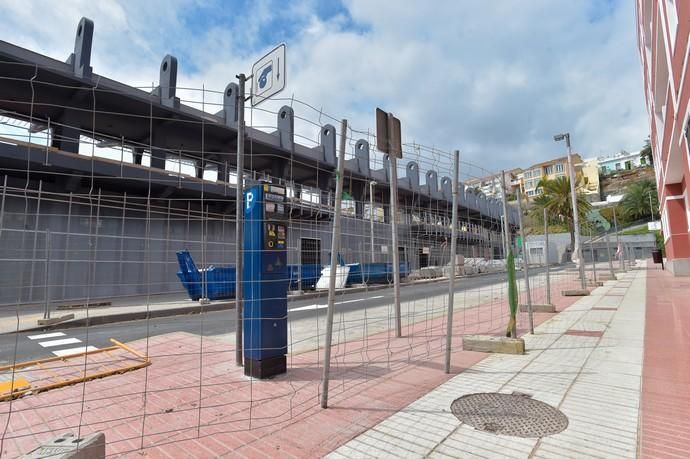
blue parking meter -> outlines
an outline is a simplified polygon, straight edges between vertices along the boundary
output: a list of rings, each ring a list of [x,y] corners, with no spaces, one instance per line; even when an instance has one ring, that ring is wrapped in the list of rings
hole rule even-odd
[[[244,362],[245,375],[260,378],[265,378],[286,372],[287,334],[287,293],[289,282],[287,259],[287,229],[286,192],[285,187],[271,184],[261,184],[249,188],[244,194],[244,253],[243,257],[244,317],[243,325],[244,343]]]

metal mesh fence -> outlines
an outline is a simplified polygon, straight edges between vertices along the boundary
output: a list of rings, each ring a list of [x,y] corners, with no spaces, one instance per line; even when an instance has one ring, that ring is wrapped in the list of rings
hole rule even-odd
[[[45,69],[2,61],[0,81],[22,87],[29,98],[1,96],[0,319],[2,323],[2,380],[8,388],[0,405],[2,455],[15,456],[60,433],[106,431],[109,456],[224,432],[264,435],[315,412],[321,395],[327,309],[325,269],[338,271],[330,361],[331,405],[339,405],[365,391],[384,390],[392,375],[410,366],[434,367],[445,351],[449,276],[456,276],[453,310],[454,355],[461,351],[463,334],[505,334],[509,314],[500,201],[461,183],[497,173],[461,160],[456,254],[452,254],[452,153],[417,143],[405,143],[398,167],[400,197],[394,212],[389,193],[389,158],[373,149],[377,139],[367,130],[352,128],[340,133],[331,124],[338,119],[292,97],[245,110],[249,127],[245,145],[244,188],[261,183],[285,187],[286,258],[287,316],[260,318],[261,333],[270,333],[271,323],[286,320],[287,372],[270,380],[247,378],[235,363],[235,333],[244,325],[235,319],[236,243],[237,135],[228,119],[227,91],[176,87],[180,100],[173,117],[153,88],[140,88],[139,99],[108,87],[61,84],[43,77]],[[550,274],[552,301],[561,307],[559,291],[579,286],[576,270],[556,265]],[[343,179],[338,267],[328,267],[335,212],[335,183]],[[536,265],[530,273],[532,303],[546,303],[545,271]],[[393,253],[399,254],[401,337],[396,337],[393,283]],[[346,135],[345,175],[334,174],[338,141]],[[253,288],[255,265],[244,263],[245,290]],[[398,247],[392,245],[391,222],[398,220]],[[521,303],[525,303],[525,282],[518,272]],[[518,313],[518,329],[527,329],[526,314]],[[245,344],[252,341],[252,327],[245,329]],[[511,206],[510,234],[517,229]]]

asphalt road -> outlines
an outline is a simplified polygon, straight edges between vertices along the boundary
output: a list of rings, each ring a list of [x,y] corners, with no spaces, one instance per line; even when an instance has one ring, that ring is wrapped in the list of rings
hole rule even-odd
[[[122,342],[127,342],[152,336],[180,331],[207,336],[227,334],[235,331],[234,309],[200,314],[177,316],[77,328],[57,329],[0,335],[0,362],[4,363],[24,361],[55,356],[54,351],[58,351],[86,346],[101,348],[110,346],[110,337]],[[389,304],[393,301],[393,288],[373,291],[340,295],[336,298],[336,311],[349,311]],[[327,299],[322,297],[288,302],[288,321],[325,315]],[[423,284],[401,286],[401,301],[413,301],[444,294],[448,291],[448,281]],[[497,285],[506,281],[506,273],[496,273],[456,280],[455,292]],[[531,274],[536,274],[540,269],[531,269]]]

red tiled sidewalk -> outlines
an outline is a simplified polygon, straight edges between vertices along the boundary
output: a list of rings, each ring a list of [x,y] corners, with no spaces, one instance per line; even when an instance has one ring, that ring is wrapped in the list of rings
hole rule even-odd
[[[690,278],[675,278],[669,272],[651,268],[647,277],[647,291],[644,356],[642,387],[642,404],[640,424],[640,446],[641,458],[690,458]]]
[[[128,344],[151,356],[153,364],[146,369],[14,400],[10,416],[8,403],[0,404],[0,425],[9,424],[3,439],[2,457],[14,457],[63,432],[75,432],[81,423],[81,435],[94,431],[105,431],[108,455],[123,457],[214,457],[218,456],[275,457],[318,457],[324,455],[414,401],[453,376],[443,373],[444,316],[420,321],[404,328],[405,337],[396,340],[386,332],[334,345],[329,410],[319,408],[322,350],[288,356],[289,373],[271,380],[250,382],[234,364],[234,351],[231,344],[217,339],[181,333],[162,335]],[[500,300],[501,294],[498,290],[496,301],[456,313],[454,349],[461,349],[460,336],[469,332],[496,333],[504,330],[507,322],[507,307]],[[456,374],[484,358],[486,354],[458,350],[453,353],[452,373]],[[578,299],[554,294],[557,309],[562,310]],[[547,320],[551,314],[535,314],[535,325]]]

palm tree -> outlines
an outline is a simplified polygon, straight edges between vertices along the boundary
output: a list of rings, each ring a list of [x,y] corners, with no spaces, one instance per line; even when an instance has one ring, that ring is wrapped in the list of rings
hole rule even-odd
[[[542,213],[545,208],[551,220],[564,219],[570,234],[571,244],[571,249],[574,248],[575,241],[573,217],[569,178],[562,176],[552,180],[546,179],[542,179],[539,183],[538,187],[542,188],[542,194],[534,199],[535,212]],[[578,215],[581,222],[586,222],[586,216],[591,210],[591,205],[586,199],[583,193],[577,191],[577,203]],[[576,189],[580,189],[582,185],[582,179],[578,178],[576,184]]]
[[[653,166],[653,158],[652,149],[649,136],[645,141],[644,145],[640,152],[640,158],[646,158],[646,163],[651,166]]]
[[[642,219],[652,215],[652,217],[658,216],[658,210],[659,205],[657,195],[656,184],[651,180],[648,179],[630,184],[627,189],[621,204],[624,214],[631,221]]]

